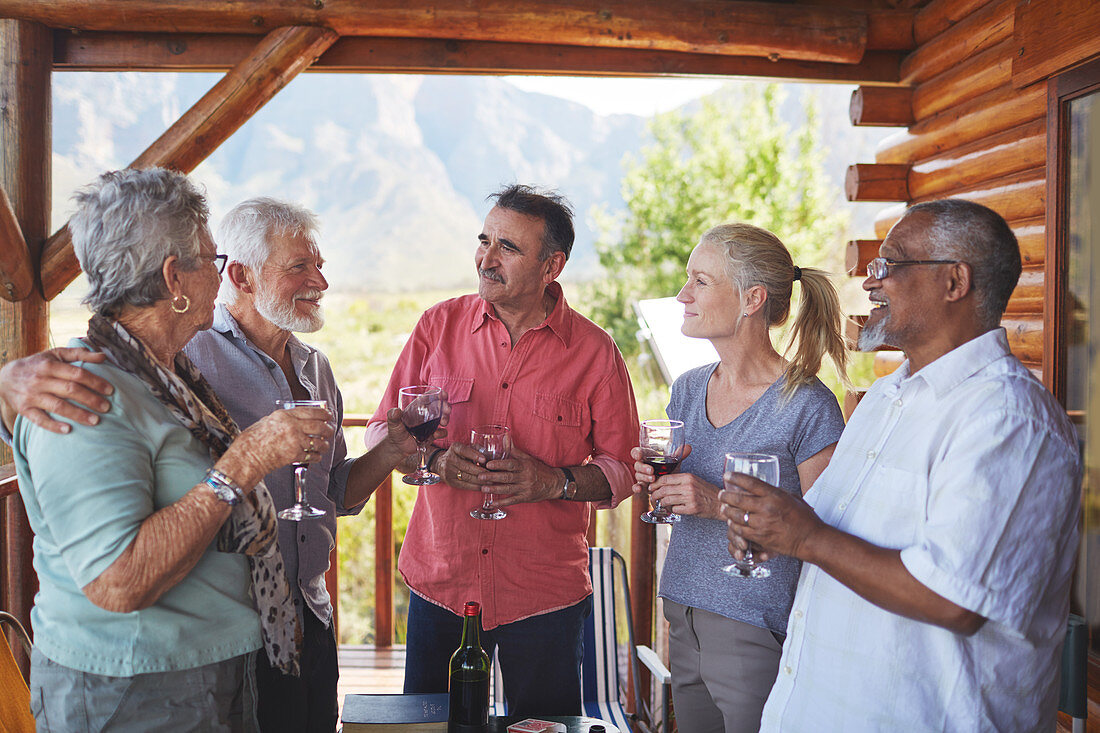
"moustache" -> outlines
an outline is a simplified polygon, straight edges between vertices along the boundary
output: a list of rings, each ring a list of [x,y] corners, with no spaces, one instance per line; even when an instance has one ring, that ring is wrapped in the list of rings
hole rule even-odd
[[[315,300],[320,301],[324,296],[324,292],[316,289],[313,289],[294,295],[294,300]]]
[[[479,269],[478,272],[480,276],[498,283],[504,284],[504,280],[502,276],[494,270]]]

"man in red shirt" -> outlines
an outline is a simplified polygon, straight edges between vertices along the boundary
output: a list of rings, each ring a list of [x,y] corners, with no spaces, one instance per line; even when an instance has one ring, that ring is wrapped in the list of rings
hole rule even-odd
[[[609,508],[631,495],[633,476],[629,450],[637,444],[638,426],[634,397],[623,359],[607,333],[569,307],[557,281],[573,244],[572,210],[562,197],[515,184],[491,196],[496,205],[487,215],[475,257],[479,280],[478,292],[439,303],[425,312],[406,344],[366,436],[369,445],[384,435],[386,410],[395,406],[402,386],[428,384],[443,387],[452,406],[447,440],[437,444],[429,464],[444,482],[420,488],[400,556],[399,569],[411,590],[404,692],[446,692],[449,660],[460,639],[464,602],[478,600],[483,608],[483,644],[489,653],[497,646],[510,715],[579,715],[583,620],[592,610],[586,539],[590,507]],[[487,423],[510,426],[513,446],[508,458],[486,464],[469,444],[470,429]],[[507,517],[499,521],[478,521],[469,512],[483,502],[483,492],[493,494],[495,507],[506,507]]]

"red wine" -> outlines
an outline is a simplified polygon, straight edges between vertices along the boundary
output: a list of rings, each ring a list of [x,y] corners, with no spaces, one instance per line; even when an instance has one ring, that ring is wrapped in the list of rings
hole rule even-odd
[[[487,731],[489,722],[489,657],[480,645],[479,636],[481,621],[480,604],[470,601],[465,604],[462,638],[459,647],[450,659],[449,670],[449,701],[448,730],[452,733],[466,733],[474,731]]]
[[[413,426],[407,425],[405,426],[408,431],[417,441],[422,443],[428,441],[437,430],[442,418],[436,418]]]
[[[679,465],[680,459],[663,456],[647,456],[643,458],[643,462],[653,468],[655,476],[658,478],[675,472]]]

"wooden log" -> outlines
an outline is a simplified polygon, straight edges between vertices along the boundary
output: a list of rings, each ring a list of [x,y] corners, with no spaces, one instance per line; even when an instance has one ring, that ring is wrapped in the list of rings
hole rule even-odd
[[[1033,87],[1020,91],[1005,86],[927,119],[918,121],[907,130],[897,132],[880,143],[874,160],[879,163],[909,163],[926,159],[950,149],[959,147],[1046,116],[1046,97],[1044,89]]]
[[[8,194],[16,222],[27,244],[32,262],[36,260],[48,231],[50,210],[51,108],[51,87],[52,33],[44,25],[0,19],[0,186]],[[13,494],[4,500],[4,556],[0,561],[2,596],[0,603],[31,632],[30,612],[38,584],[32,561],[32,534],[21,497]],[[0,364],[48,348],[48,304],[35,288],[28,296],[16,303],[0,300]],[[17,663],[25,674],[29,669],[29,660],[17,643],[12,647]],[[0,453],[1,463],[11,462],[11,451],[5,445]]]
[[[348,37],[337,40],[306,72],[340,72],[506,74],[564,74],[586,76],[647,77],[657,75],[745,76],[840,83],[897,83],[902,53],[869,50],[858,64],[845,64],[736,56],[635,49],[587,48],[576,46],[428,39]],[[154,34],[60,31],[55,31],[54,70],[85,71],[141,71],[156,70],[225,72],[239,62],[254,48],[255,35]]]
[[[996,211],[1008,221],[1040,217],[1045,213],[1046,201],[1046,187],[1045,168],[1033,169],[987,181],[973,187],[944,192],[940,195],[912,200],[911,204],[948,198],[960,198],[984,205]],[[907,208],[903,205],[885,210],[875,219],[875,234],[883,239]]]
[[[902,82],[909,85],[919,84],[949,69],[976,54],[1010,38],[1013,31],[1015,0],[995,0],[960,21],[920,46],[902,62]]]
[[[10,201],[4,189],[0,186],[0,286],[0,297],[13,302],[22,300],[31,294],[35,283],[29,248],[24,238]]]
[[[1044,265],[1046,250],[1045,221],[1043,217],[1038,217],[1008,222],[1017,238],[1021,253],[1022,262],[1024,267]],[[881,212],[875,224],[876,234],[882,238],[874,240],[859,240],[868,251],[877,251],[889,230],[904,212],[905,206],[895,206]],[[866,275],[857,271],[856,275]]]
[[[133,168],[164,167],[188,173],[192,170],[331,44],[337,37],[331,30],[310,27],[278,28],[260,41],[249,55],[236,66],[159,138],[129,165]],[[41,264],[41,278],[46,297],[52,299],[79,273],[67,225],[51,237],[44,248]]]
[[[258,34],[283,26],[324,26],[343,36],[436,38],[630,48],[781,58],[856,64],[867,49],[868,13],[825,7],[787,5],[777,8],[766,3],[723,0],[695,0],[689,3],[670,3],[665,0],[606,0],[597,7],[590,3],[548,4],[539,0],[439,0],[428,7],[404,2],[333,0],[306,3],[289,0],[260,0],[212,3],[207,0],[129,0],[123,5],[103,7],[83,0],[0,0],[0,16],[36,20],[52,27],[107,31],[162,32],[168,27],[177,32]]]
[[[1043,363],[1043,320],[1041,316],[1027,316],[1021,315],[1003,319],[1001,324],[1007,331],[1009,345],[1012,352],[1024,363],[1038,365]]]
[[[629,580],[635,644],[653,646],[656,548],[656,535],[654,525],[636,521],[630,524],[631,543]],[[639,516],[649,510],[648,499],[644,494],[637,494],[631,497],[631,513],[635,516]],[[650,690],[648,672],[642,671],[639,676],[642,690]]]
[[[914,32],[914,24],[916,13],[909,9],[872,9],[867,11],[867,36],[866,49],[871,50],[904,50],[909,51],[917,47]],[[846,7],[850,8],[850,4],[846,2]]]
[[[1045,165],[1047,152],[1046,120],[1041,118],[1015,128],[951,150],[913,165],[908,174],[908,189],[912,198],[917,199],[940,195],[946,192],[980,184],[981,182]]]
[[[1014,315],[1027,314],[1042,315],[1044,310],[1045,296],[1045,288],[1044,271],[1042,267],[1030,267],[1024,269],[1006,307],[1006,314]]]
[[[1020,3],[1015,10],[1014,43],[1021,50],[1013,61],[1012,82],[1015,87],[1020,88],[1051,76],[1084,60],[1100,54],[1100,4],[1093,0],[1056,0],[1048,2]]]
[[[975,55],[918,85],[913,91],[912,110],[915,119],[925,119],[965,102],[1007,85],[1011,79],[1012,60],[1017,50],[1011,38]]]
[[[845,193],[849,201],[907,201],[910,197],[907,180],[910,166],[903,164],[855,164],[848,166],[845,183]]]
[[[990,0],[934,0],[924,7],[918,10],[914,20],[914,35],[917,45],[924,45],[957,23],[968,17],[990,2]]]
[[[853,91],[850,102],[849,112],[851,123],[855,126],[908,126],[914,122],[912,102],[913,89],[906,87],[893,88],[889,87],[870,87],[862,86]]]
[[[845,253],[845,268],[847,273],[852,276],[867,277],[867,265],[870,260],[878,256],[878,252],[881,245],[881,240],[872,239],[870,240],[852,240],[847,243]]]
[[[373,502],[375,515],[375,645],[381,647],[391,647],[394,640],[394,551],[392,474],[374,491]]]

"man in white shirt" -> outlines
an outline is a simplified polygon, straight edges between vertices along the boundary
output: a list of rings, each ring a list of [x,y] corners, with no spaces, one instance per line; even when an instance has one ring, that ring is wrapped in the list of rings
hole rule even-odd
[[[777,679],[763,713],[761,731],[1045,731],[1053,729],[1057,705],[1059,669],[1078,534],[1080,461],[1077,437],[1063,409],[1010,351],[999,321],[1021,271],[1019,248],[1009,226],[993,210],[962,200],[947,200],[912,206],[889,233],[864,285],[874,306],[859,341],[863,351],[885,344],[904,350],[907,360],[896,372],[875,382],[850,419],[829,465],[802,501],[743,475],[732,482],[743,491],[723,491],[731,552],[739,556],[747,540],[760,544],[767,555],[788,554],[804,561]]]

